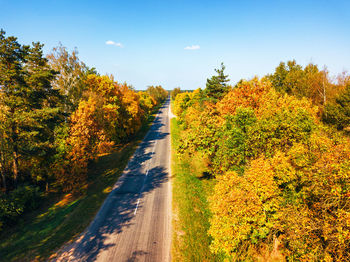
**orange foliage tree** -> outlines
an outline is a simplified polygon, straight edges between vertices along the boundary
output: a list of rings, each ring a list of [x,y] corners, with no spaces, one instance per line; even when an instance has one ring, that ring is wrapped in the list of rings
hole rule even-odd
[[[139,96],[133,89],[126,84],[120,84],[114,81],[112,77],[106,76],[88,75],[86,81],[86,91],[83,96],[76,111],[71,115],[70,120],[69,134],[66,139],[65,143],[67,147],[66,160],[60,166],[57,177],[60,184],[68,191],[78,191],[86,184],[88,163],[92,160],[96,159],[99,155],[111,152],[114,145],[126,140],[140,129],[145,113],[141,106]]]

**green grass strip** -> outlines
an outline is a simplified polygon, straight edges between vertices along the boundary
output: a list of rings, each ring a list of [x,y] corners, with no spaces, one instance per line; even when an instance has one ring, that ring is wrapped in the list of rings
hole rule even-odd
[[[172,158],[173,196],[173,228],[172,257],[173,261],[221,261],[221,259],[210,252],[209,247],[211,239],[207,232],[210,226],[209,221],[210,215],[207,198],[213,189],[215,181],[212,179],[207,179],[203,178],[204,168],[200,160],[195,157],[183,156],[180,158],[175,151],[176,147],[181,143],[180,138],[180,128],[175,117],[171,121]]]

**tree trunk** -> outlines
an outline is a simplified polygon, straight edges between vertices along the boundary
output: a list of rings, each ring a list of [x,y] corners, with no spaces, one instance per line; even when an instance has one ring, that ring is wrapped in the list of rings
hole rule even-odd
[[[13,166],[14,184],[15,188],[17,188],[18,180],[18,142],[18,138],[17,127],[15,123],[12,123],[12,128],[11,126],[12,131],[12,135],[13,153]]]
[[[18,158],[17,147],[15,144],[13,154],[13,166],[14,182],[15,186],[17,189],[18,177]]]
[[[323,105],[326,105],[326,101],[327,103],[326,98],[326,94],[325,83],[324,82],[326,81],[323,80]]]
[[[4,172],[2,168],[2,166],[0,170],[1,174],[2,182],[2,187],[3,187],[5,192],[7,192],[6,177]]]
[[[0,170],[2,181],[3,187],[5,191],[6,192],[7,192],[6,179],[5,172],[4,167],[5,169],[5,161],[3,152],[1,149],[0,156],[1,156],[0,159]]]
[[[2,182],[2,187],[3,187],[5,192],[7,192],[6,179],[5,173],[3,165],[4,161],[3,163],[3,155],[1,154],[0,166],[0,170]]]

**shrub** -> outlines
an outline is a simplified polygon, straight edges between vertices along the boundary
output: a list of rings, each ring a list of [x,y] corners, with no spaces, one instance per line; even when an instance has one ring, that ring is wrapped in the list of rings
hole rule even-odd
[[[39,191],[39,187],[31,186],[21,186],[16,189],[12,191],[7,195],[3,194],[0,198],[0,222],[3,224],[11,222],[16,222],[20,216],[25,212],[34,209],[38,207],[41,196]]]

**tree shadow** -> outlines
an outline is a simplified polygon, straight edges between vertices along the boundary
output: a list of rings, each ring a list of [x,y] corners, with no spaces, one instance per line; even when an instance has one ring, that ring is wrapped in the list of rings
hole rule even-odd
[[[215,177],[210,173],[205,171],[201,173],[203,174],[197,178],[200,180],[209,180]]]
[[[131,226],[131,220],[134,216],[134,212],[139,198],[157,188],[168,181],[168,175],[166,171],[163,167],[158,166],[149,170],[147,178],[146,176],[129,174],[128,179],[119,187],[112,191],[86,232],[82,235],[80,240],[72,246],[72,250],[67,252],[68,260],[77,261],[95,261],[101,250],[105,250],[117,245],[118,243],[109,244],[105,243],[108,237],[113,234],[119,234],[126,228]],[[139,250],[133,252],[131,257],[126,261],[137,261],[138,256],[149,254],[144,250]],[[143,182],[141,179],[145,179],[145,180],[142,192],[140,192]],[[130,186],[134,183],[134,187]]]
[[[149,252],[141,251],[135,251],[132,253],[132,257],[131,257],[126,261],[129,262],[134,262],[138,260],[138,258],[137,257],[145,255],[149,254],[147,253]]]

